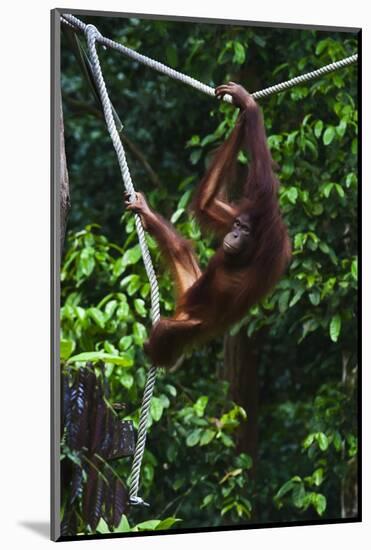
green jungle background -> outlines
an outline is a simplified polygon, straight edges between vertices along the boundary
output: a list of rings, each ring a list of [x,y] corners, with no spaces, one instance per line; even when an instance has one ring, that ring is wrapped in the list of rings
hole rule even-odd
[[[152,404],[149,434],[143,463],[140,494],[151,507],[127,509],[116,531],[194,528],[353,518],[357,513],[357,70],[354,65],[261,101],[270,149],[280,168],[280,203],[293,243],[293,262],[275,290],[223,338],[215,340],[191,354],[178,370],[159,373]],[[61,350],[63,369],[80,368],[86,363],[74,357],[89,351],[94,363],[106,356],[100,375],[109,392],[109,403],[126,404],[119,416],[137,422],[148,362],[141,348],[150,328],[149,289],[131,215],[123,211],[123,185],[116,157],[103,118],[72,52],[69,41],[62,34],[62,84],[65,137],[71,203],[61,273]],[[186,210],[193,192],[214,150],[234,126],[237,110],[108,49],[97,47],[111,100],[124,126],[122,135],[134,186],[145,193],[150,205],[175,224],[178,231],[193,241],[201,263],[204,267],[215,249],[215,242],[203,235]],[[240,83],[252,92],[315,69],[357,52],[357,35],[349,33],[131,19],[83,17],[105,35],[212,86],[231,80]],[[174,306],[172,283],[152,239],[148,240],[160,285],[162,315],[171,315]],[[64,479],[62,510],[72,506],[76,509],[76,533],[109,532],[104,518],[93,529],[81,510],[81,487],[71,502],[71,488]],[[132,458],[120,458],[111,467],[126,484]],[[62,462],[82,460],[62,441]],[[239,159],[242,172],[247,157],[241,152]]]

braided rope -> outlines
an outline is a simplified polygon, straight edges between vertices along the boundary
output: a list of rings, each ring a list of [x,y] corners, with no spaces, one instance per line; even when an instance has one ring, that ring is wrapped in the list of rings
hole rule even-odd
[[[195,79],[177,71],[165,65],[112,40],[98,34],[96,40],[105,46],[112,48],[137,61],[145,65],[174,79],[189,85],[202,92],[210,96],[215,97],[215,89]],[[335,62],[313,71],[286,81],[252,93],[253,99],[258,99],[278,93],[304,82],[314,79],[357,62],[358,58],[358,53],[351,56]],[[78,30],[85,31],[87,25],[77,18],[69,14],[63,14],[61,21]],[[232,103],[232,99],[230,95],[226,94],[223,98],[225,102]]]
[[[96,28],[88,24],[84,29],[86,33],[89,55],[92,65],[93,72],[103,106],[104,115],[109,133],[116,152],[124,184],[131,200],[135,198],[135,193],[122,143],[113,118],[112,109],[96,49],[96,41],[99,34]],[[146,382],[141,409],[137,440],[130,477],[130,486],[129,495],[131,504],[140,504],[144,501],[137,496],[139,485],[140,469],[144,451],[147,433],[147,425],[150,405],[156,378],[157,368],[153,366],[149,370]],[[160,319],[159,291],[158,284],[148,248],[143,227],[139,215],[135,213],[135,223],[143,259],[151,290],[151,313],[153,324]]]
[[[319,77],[325,74],[335,71],[340,68],[356,63],[358,58],[358,53],[351,56],[330,64],[318,69],[300,76],[291,79],[285,82],[269,87],[257,92],[255,92],[251,95],[256,99],[257,99],[271,95],[283,91],[299,84]]]

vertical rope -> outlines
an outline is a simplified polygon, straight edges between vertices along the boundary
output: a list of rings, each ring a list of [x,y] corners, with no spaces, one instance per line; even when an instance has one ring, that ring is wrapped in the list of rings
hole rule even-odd
[[[135,192],[122,143],[113,118],[112,109],[101,68],[96,48],[96,41],[99,33],[95,27],[89,24],[85,28],[89,54],[92,65],[93,72],[102,103],[106,123],[118,160],[125,188],[130,195],[130,200],[134,200]],[[156,378],[157,368],[152,366],[148,372],[141,408],[137,440],[129,482],[130,486],[129,495],[131,504],[146,504],[138,495],[140,472],[146,441],[149,410]],[[151,290],[151,314],[153,324],[160,319],[159,291],[158,284],[148,248],[143,227],[139,215],[135,213],[135,224],[143,259]]]

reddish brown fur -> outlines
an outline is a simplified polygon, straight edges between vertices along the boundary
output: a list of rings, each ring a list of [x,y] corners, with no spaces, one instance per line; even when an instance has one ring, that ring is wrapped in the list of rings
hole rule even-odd
[[[193,211],[201,226],[213,231],[219,237],[228,233],[235,217],[241,213],[248,212],[252,220],[253,250],[249,257],[243,261],[229,261],[220,245],[203,274],[198,265],[191,244],[178,235],[170,224],[151,211],[147,213],[140,212],[147,228],[157,241],[174,275],[178,291],[176,311],[172,318],[162,318],[153,328],[145,348],[154,364],[168,367],[172,365],[183,352],[219,334],[246,314],[249,308],[264,297],[282,275],[290,259],[291,247],[286,228],[281,217],[277,198],[278,182],[272,170],[272,160],[267,144],[262,115],[256,103],[252,101],[240,113],[235,127],[230,136],[217,152],[195,195],[193,203]],[[238,153],[245,145],[251,157],[248,176],[245,183],[241,200],[235,204],[228,204],[225,200],[227,188],[224,182],[229,182]]]

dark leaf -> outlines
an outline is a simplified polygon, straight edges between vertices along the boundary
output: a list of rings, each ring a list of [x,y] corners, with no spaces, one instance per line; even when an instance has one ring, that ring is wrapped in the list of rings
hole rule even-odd
[[[123,484],[120,480],[116,478],[114,482],[114,489],[113,520],[114,526],[117,527],[120,522],[122,514],[127,510],[128,506],[128,494],[126,489]]]

